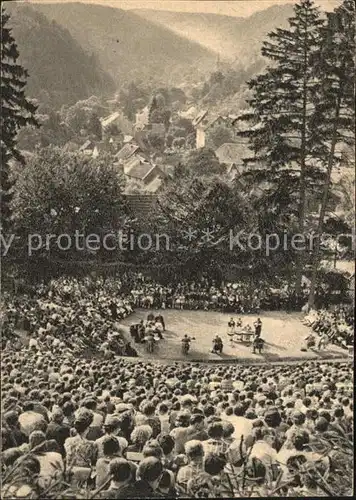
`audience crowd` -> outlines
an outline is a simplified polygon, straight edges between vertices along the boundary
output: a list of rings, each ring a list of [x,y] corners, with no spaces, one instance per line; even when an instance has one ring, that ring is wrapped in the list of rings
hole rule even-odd
[[[303,321],[306,325],[312,328],[312,330],[316,332],[321,339],[325,339],[325,342],[332,343],[344,347],[354,345],[354,311],[352,306],[339,306],[329,310],[324,309],[318,310],[311,310],[305,317]]]
[[[295,293],[294,288],[285,283],[276,288],[270,286],[266,283],[259,283],[257,288],[255,283],[242,282],[234,283],[218,284],[203,278],[199,281],[185,282],[174,285],[162,286],[148,279],[136,279],[130,292],[136,307],[151,308],[169,308],[199,310],[214,310],[232,313],[257,313],[261,310],[301,310],[306,301],[308,291],[305,286],[299,296]]]
[[[353,370],[350,362],[302,362],[298,365],[248,366],[150,362],[119,357],[112,353],[135,356],[135,351],[120,332],[119,321],[131,313],[134,307],[184,307],[192,302],[219,309],[222,297],[235,296],[234,302],[239,304],[246,290],[243,286],[227,285],[222,289],[202,284],[180,285],[173,289],[148,283],[140,276],[133,285],[131,281],[61,278],[19,297],[7,296],[2,309],[3,336],[1,372],[2,378],[1,430],[2,498],[174,498],[332,496],[352,494],[353,420]],[[333,311],[310,312],[306,319],[315,331],[336,333],[336,341],[342,330],[341,325],[350,322],[350,310],[339,308]],[[13,335],[15,329],[28,332],[29,343]],[[97,346],[105,355],[98,356]]]
[[[22,330],[29,333],[32,346],[36,348],[44,343],[51,346],[52,351],[71,350],[78,354],[89,349],[95,349],[99,344],[103,353],[108,357],[114,352],[121,355],[136,356],[136,351],[120,332],[118,322],[132,313],[134,308],[159,309],[164,308],[215,310],[232,313],[258,313],[262,310],[302,310],[308,293],[308,287],[304,286],[302,295],[298,298],[291,287],[284,283],[278,288],[269,288],[262,283],[257,289],[246,282],[225,284],[220,287],[204,278],[200,282],[182,283],[173,286],[164,286],[156,283],[140,274],[124,274],[121,279],[86,278],[80,279],[64,277],[52,280],[49,284],[38,286],[14,297],[4,295],[3,308],[1,312],[3,326],[2,339],[2,349],[8,344],[14,348],[19,347],[19,341],[13,330]],[[311,311],[306,317],[304,321],[318,333],[327,336],[328,341],[343,346],[353,344],[353,310],[351,306],[327,310]]]
[[[163,364],[117,358],[111,361],[77,358],[70,352],[37,351],[24,346],[20,351],[5,351],[2,356],[2,460],[3,498],[86,498],[90,489],[93,498],[187,498],[243,496],[329,496],[330,492],[343,494],[351,492],[353,406],[352,365],[346,362],[325,363],[309,362],[275,367],[189,364]]]
[[[71,351],[77,354],[99,347],[107,355],[113,352],[122,355],[135,355],[133,350],[120,333],[118,322],[133,312],[130,301],[122,291],[121,282],[117,280],[87,279],[80,280],[72,278],[62,278],[51,281],[48,285],[38,286],[33,293],[16,296],[4,296],[5,305],[2,322],[3,323],[2,348],[19,348],[19,340],[14,337],[14,330],[20,330],[28,333],[30,346],[35,349],[42,349],[45,345],[53,352]]]

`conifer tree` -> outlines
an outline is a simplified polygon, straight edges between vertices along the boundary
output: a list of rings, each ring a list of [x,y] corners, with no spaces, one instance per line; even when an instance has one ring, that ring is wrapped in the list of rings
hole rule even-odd
[[[88,128],[88,132],[94,135],[97,139],[101,140],[102,138],[102,126],[100,120],[98,116],[95,112],[92,112],[89,118],[87,128]]]
[[[156,97],[154,95],[149,106],[149,123],[152,123],[152,116],[157,109],[159,108]]]
[[[38,123],[34,115],[37,108],[26,98],[25,91],[26,82],[28,75],[27,71],[17,62],[19,55],[16,43],[13,37],[8,22],[10,17],[2,8],[1,15],[1,25],[2,29],[1,44],[1,157],[1,206],[2,228],[6,230],[9,224],[10,214],[10,203],[12,196],[11,190],[12,184],[9,178],[9,161],[13,159],[23,162],[23,157],[17,148],[17,132],[23,127],[30,125],[38,126]]]
[[[320,91],[316,96],[316,109],[313,126],[324,139],[328,147],[327,154],[324,161],[326,166],[326,176],[320,210],[314,249],[311,288],[309,298],[309,308],[314,305],[317,274],[320,258],[320,241],[324,226],[331,185],[333,168],[337,160],[335,153],[338,145],[343,144],[354,146],[355,130],[355,34],[355,5],[353,0],[346,0],[333,12],[328,14],[328,23],[321,31],[322,40],[320,53],[314,64],[316,74],[322,83]]]
[[[270,63],[265,72],[249,81],[249,86],[252,91],[252,98],[248,100],[251,110],[242,115],[240,119],[247,120],[250,125],[248,129],[239,133],[249,139],[251,149],[254,153],[253,162],[264,167],[255,171],[259,180],[269,182],[275,192],[288,190],[291,204],[295,204],[299,230],[303,235],[305,228],[308,194],[314,191],[320,183],[321,172],[317,166],[319,158],[325,154],[325,147],[321,138],[312,127],[314,111],[314,97],[321,83],[315,77],[312,64],[320,46],[320,28],[323,24],[319,11],[310,0],[302,0],[294,8],[295,14],[289,21],[289,27],[285,29],[277,29],[268,35],[268,40],[263,43],[262,55],[269,59]],[[303,256],[300,252],[296,282],[298,290],[301,284]]]

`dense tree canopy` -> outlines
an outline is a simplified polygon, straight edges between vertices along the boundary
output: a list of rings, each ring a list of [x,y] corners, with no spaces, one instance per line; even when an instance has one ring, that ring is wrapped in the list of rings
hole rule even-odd
[[[25,243],[29,234],[40,234],[45,244],[45,236],[51,234],[55,235],[66,234],[73,239],[76,231],[88,235],[92,233],[100,236],[113,230],[120,228],[125,215],[122,193],[124,184],[122,176],[113,165],[110,157],[102,155],[96,159],[90,158],[83,154],[66,152],[59,148],[51,147],[40,150],[31,156],[27,162],[26,169],[15,169],[13,174],[16,179],[16,190],[12,204],[15,228],[19,235]]]
[[[213,150],[209,148],[202,148],[197,150],[193,150],[188,153],[186,157],[185,166],[191,171],[193,175],[200,176],[207,176],[224,172],[224,167],[220,163]]]
[[[232,130],[228,127],[224,125],[220,125],[220,126],[211,131],[209,135],[209,140],[212,144],[212,146],[216,149],[220,147],[222,145],[226,143],[230,143],[234,141],[234,136]]]
[[[249,86],[252,91],[252,98],[248,101],[251,109],[240,117],[248,121],[252,127],[239,132],[243,136],[248,137],[254,155],[253,162],[257,162],[256,181],[272,183],[277,194],[281,189],[284,193],[289,193],[290,203],[295,205],[299,226],[299,233],[304,234],[306,230],[306,217],[308,210],[308,199],[316,199],[320,195],[325,173],[321,165],[328,151],[323,136],[314,125],[315,111],[315,98],[321,90],[321,80],[315,76],[315,61],[320,49],[322,20],[319,11],[311,0],[301,0],[294,8],[294,16],[289,19],[289,26],[285,29],[278,29],[268,35],[268,39],[263,43],[262,54],[270,63],[264,72],[249,81]],[[296,287],[300,288],[305,255],[301,250],[296,283]],[[287,191],[283,185],[288,184]],[[266,168],[262,171],[261,164]]]
[[[23,157],[17,147],[17,134],[19,130],[27,125],[33,125],[37,127],[38,123],[35,117],[36,107],[30,100],[26,98],[25,89],[28,73],[18,62],[19,54],[16,43],[8,26],[9,16],[3,9],[1,15],[2,19],[1,34],[1,119],[0,123],[1,129],[1,209],[3,223],[4,227],[8,225],[10,214],[9,207],[9,203],[11,199],[11,185],[8,174],[9,162],[12,158],[23,162]]]
[[[355,3],[349,0],[345,0],[334,12],[328,14],[328,23],[321,31],[322,41],[319,57],[315,59],[316,76],[322,83],[321,91],[316,95],[316,108],[314,124],[315,128],[322,137],[327,145],[327,153],[324,160],[327,167],[317,231],[317,238],[313,258],[313,264],[312,281],[309,299],[309,306],[314,305],[318,267],[321,259],[320,250],[320,243],[331,190],[333,168],[337,160],[336,155],[338,143],[354,146],[355,142],[355,80],[350,75],[355,75]]]

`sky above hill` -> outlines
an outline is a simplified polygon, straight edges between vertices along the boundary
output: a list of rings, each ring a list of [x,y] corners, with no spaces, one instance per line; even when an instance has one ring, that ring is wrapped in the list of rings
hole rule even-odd
[[[239,17],[246,17],[254,13],[265,9],[274,5],[283,5],[289,3],[295,3],[295,0],[231,0],[233,1],[220,0],[163,0],[86,0],[80,3],[93,3],[105,6],[115,7],[127,10],[143,8],[157,10],[165,10],[185,12],[206,12]],[[332,10],[341,3],[341,0],[315,0],[315,3],[323,9],[328,11]],[[73,2],[73,0],[25,0],[25,2],[32,3],[64,3]]]

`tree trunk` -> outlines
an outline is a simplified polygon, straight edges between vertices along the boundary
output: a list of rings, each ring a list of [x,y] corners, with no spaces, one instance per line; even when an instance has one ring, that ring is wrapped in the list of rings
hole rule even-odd
[[[337,140],[338,121],[340,113],[342,91],[340,90],[336,104],[335,117],[332,135],[332,139],[330,151],[328,158],[328,162],[326,179],[320,211],[316,236],[313,261],[311,283],[308,304],[309,308],[313,308],[315,301],[315,296],[317,275],[320,259],[320,241],[323,229],[325,214],[326,216],[328,198],[331,181],[331,177],[334,161],[334,157]]]
[[[302,168],[300,178],[300,195],[299,218],[299,230],[300,234],[304,234],[305,218],[305,208],[306,200],[305,191],[306,187],[305,182],[305,165],[300,168]],[[301,250],[299,250],[297,256],[296,282],[295,289],[297,294],[300,294],[302,286],[302,282],[304,259],[304,255]],[[301,163],[305,163],[304,161]]]
[[[299,199],[299,230],[300,234],[304,234],[305,224],[306,200],[306,181],[305,177],[306,163],[306,132],[307,110],[307,81],[308,59],[307,28],[305,26],[304,39],[304,66],[303,89],[302,125],[301,134],[301,169],[300,176]],[[304,258],[304,253],[300,250],[297,256],[296,284],[295,288],[296,294],[300,294],[302,287],[302,281]]]

